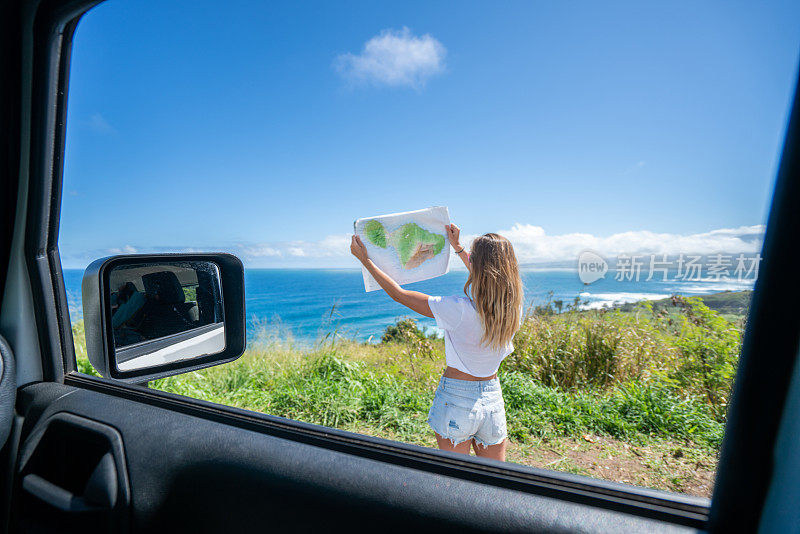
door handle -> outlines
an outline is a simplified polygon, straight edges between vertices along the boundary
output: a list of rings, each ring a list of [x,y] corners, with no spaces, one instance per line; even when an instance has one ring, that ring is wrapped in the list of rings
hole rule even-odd
[[[60,510],[75,513],[95,511],[101,510],[102,507],[89,503],[83,496],[79,496],[54,484],[35,474],[28,474],[23,478],[22,485],[24,490]]]
[[[83,495],[77,495],[57,485],[34,473],[27,474],[22,480],[22,488],[32,495],[62,511],[74,513],[91,512],[103,510],[110,510],[116,503],[118,482],[112,453],[106,453],[100,460],[88,480]]]

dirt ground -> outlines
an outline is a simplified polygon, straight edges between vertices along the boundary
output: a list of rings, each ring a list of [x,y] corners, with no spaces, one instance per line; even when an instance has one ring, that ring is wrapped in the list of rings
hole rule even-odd
[[[625,442],[613,438],[593,435],[585,435],[580,438],[560,436],[535,440],[523,444],[510,441],[507,451],[507,461],[534,467],[566,472],[639,486],[710,498],[713,490],[717,460],[717,453],[688,443],[665,440],[650,440],[646,443]],[[372,429],[359,427],[347,430],[395,440],[399,439],[390,432],[376,432]],[[435,441],[431,435],[430,441],[420,442],[416,444],[436,448]]]
[[[541,468],[557,470],[641,486],[710,498],[713,489],[717,457],[711,452],[693,447],[689,444],[666,441],[651,442],[646,445],[636,445],[605,437],[586,435],[579,439],[569,438],[556,438],[528,444],[510,444],[507,455],[508,461]]]

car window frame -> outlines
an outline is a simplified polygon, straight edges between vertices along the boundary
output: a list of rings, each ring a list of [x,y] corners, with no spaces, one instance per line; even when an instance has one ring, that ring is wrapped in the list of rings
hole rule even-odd
[[[235,426],[383,461],[472,480],[492,486],[506,487],[684,525],[701,528],[716,524],[707,522],[713,506],[717,519],[735,511],[729,505],[729,479],[741,480],[741,476],[718,476],[713,500],[480,458],[475,458],[230,407],[78,373],[58,246],[69,73],[72,38],[79,19],[100,0],[43,1],[39,4],[34,25],[34,49],[32,98],[31,151],[25,249],[41,349],[43,380],[59,382],[177,411]],[[744,348],[719,465],[733,472],[741,473],[743,466],[732,463],[741,447],[728,434],[730,428],[736,428],[737,437],[753,423],[746,413],[752,402],[752,392],[766,389],[760,376],[753,371],[753,358],[745,359]],[[763,280],[780,269],[769,257],[783,233],[769,230],[782,222],[783,213],[776,214],[772,208],[765,247],[766,252],[751,311],[758,313],[772,299],[772,294],[762,294]],[[786,373],[786,388],[777,387],[769,403],[758,406],[782,409],[790,374]],[[744,342],[748,351],[754,350],[752,328],[749,323]],[[779,186],[788,179],[789,171],[781,172],[776,193],[786,194]],[[768,448],[770,435],[768,431],[759,447]],[[798,124],[796,94],[792,122]],[[762,467],[763,462],[756,462],[750,469]]]

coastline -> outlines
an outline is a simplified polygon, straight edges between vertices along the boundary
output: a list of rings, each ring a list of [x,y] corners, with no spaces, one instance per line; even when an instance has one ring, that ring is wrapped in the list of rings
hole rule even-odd
[[[312,344],[331,329],[344,336],[362,341],[379,338],[387,325],[413,314],[380,292],[365,293],[360,269],[270,269],[245,269],[246,313],[249,332],[255,332],[265,325],[290,335],[298,343]],[[733,282],[726,284],[703,282],[686,283],[600,280],[586,287],[582,284],[574,270],[557,269],[523,270],[527,307],[541,306],[559,300],[566,305],[578,297],[585,302],[581,309],[603,309],[643,300],[658,301],[675,294],[707,296],[720,290],[750,289]],[[452,271],[440,277],[407,285],[411,289],[434,295],[462,295],[467,271]],[[72,322],[78,321],[82,318],[81,283],[83,270],[64,270],[64,278]],[[420,327],[435,328],[433,320],[419,317]]]

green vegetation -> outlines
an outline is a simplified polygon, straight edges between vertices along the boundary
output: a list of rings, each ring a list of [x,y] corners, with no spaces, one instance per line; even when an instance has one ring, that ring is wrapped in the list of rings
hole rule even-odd
[[[390,234],[389,239],[389,243],[397,250],[400,261],[404,268],[409,269],[417,266],[427,259],[429,259],[441,252],[445,244],[445,238],[443,235],[430,232],[426,230],[414,223],[407,223]]]
[[[747,314],[752,296],[752,291],[748,290],[746,291],[725,291],[709,295],[702,297],[703,303],[720,314],[726,315],[743,316]]]
[[[728,398],[737,363],[743,320],[728,320],[705,305],[701,299],[675,296],[664,306],[642,303],[627,309],[580,311],[574,304],[557,314],[551,305],[529,312],[515,339],[515,352],[503,363],[500,374],[506,406],[510,441],[509,460],[704,495],[710,494],[716,455],[722,439]],[[378,345],[326,337],[311,349],[301,349],[264,327],[242,358],[226,365],[155,381],[151,387],[205,400],[334,427],[429,446],[436,446],[425,420],[444,364],[443,341],[424,334],[412,319],[404,319],[388,327]],[[84,372],[92,372],[82,342],[82,322],[74,326],[79,367]],[[604,471],[603,465],[617,465],[616,470]]]
[[[368,240],[380,248],[386,248],[387,244],[387,238],[384,226],[378,220],[369,220],[364,226],[364,233]]]
[[[725,291],[704,296],[700,298],[705,305],[732,321],[741,320],[746,316],[749,308],[752,295],[752,291],[746,290],[744,291]],[[672,298],[668,298],[655,301],[650,301],[655,312],[669,311],[673,309]],[[637,303],[628,303],[620,306],[619,309],[629,312],[634,310],[638,305]]]
[[[183,286],[182,288],[186,302],[196,302],[197,300],[196,294],[197,290],[197,285],[193,285],[191,286]]]

